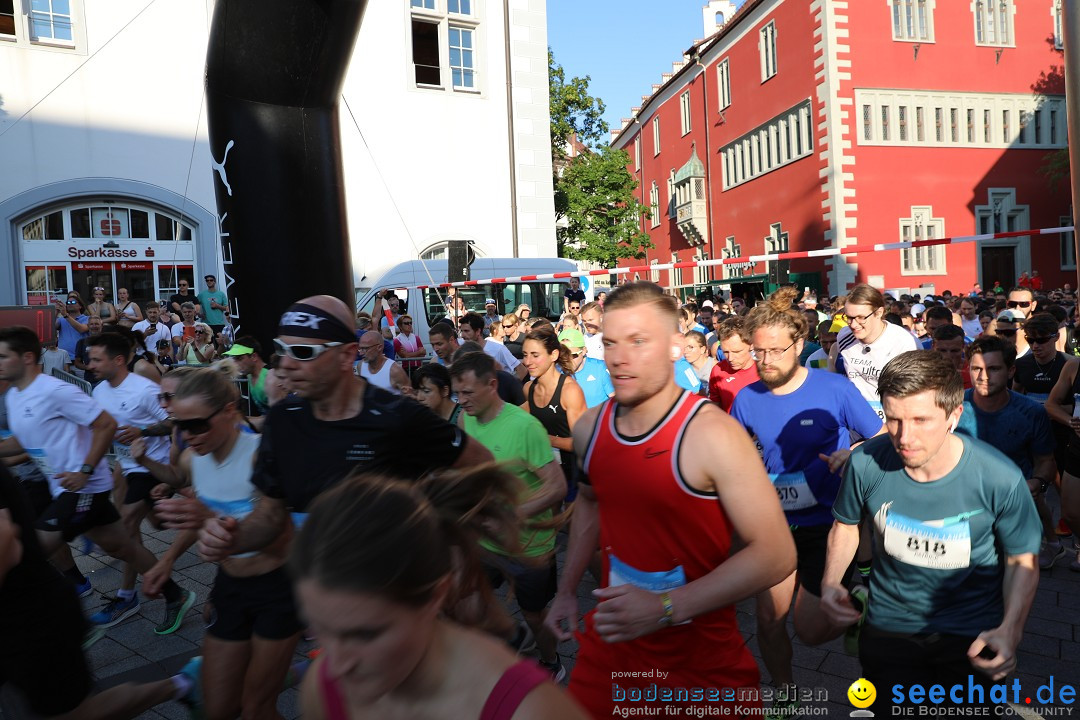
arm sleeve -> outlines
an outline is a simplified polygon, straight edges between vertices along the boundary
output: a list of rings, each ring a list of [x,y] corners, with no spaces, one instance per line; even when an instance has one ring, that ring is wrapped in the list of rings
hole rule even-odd
[[[104,411],[103,407],[93,398],[74,386],[59,381],[53,390],[47,395],[48,403],[58,414],[75,423],[82,426],[90,426]]]
[[[833,505],[833,515],[839,522],[850,525],[859,523],[862,518],[863,501],[861,484],[859,478],[867,463],[866,454],[863,449],[866,446],[861,446],[853,451],[845,467],[840,487]]]
[[[284,490],[281,482],[280,473],[272,441],[273,431],[271,420],[273,412],[264,421],[263,431],[253,473],[251,478],[253,485],[269,498],[284,499]]]
[[[1042,534],[1041,523],[1025,479],[1017,469],[1015,479],[1011,487],[1001,493],[1001,502],[996,509],[995,534],[1006,555],[1016,555],[1040,552]]]
[[[402,400],[399,411],[400,426],[404,431],[398,434],[399,438],[406,443],[401,450],[423,467],[430,469],[448,467],[454,464],[463,451],[466,438],[464,431],[439,417],[426,407],[417,402]],[[423,438],[423,442],[416,442],[416,438]]]

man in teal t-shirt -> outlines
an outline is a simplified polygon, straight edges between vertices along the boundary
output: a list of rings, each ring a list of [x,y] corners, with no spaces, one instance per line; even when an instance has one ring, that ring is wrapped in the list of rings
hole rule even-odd
[[[450,369],[453,389],[463,410],[463,427],[467,434],[490,450],[494,457],[523,480],[525,491],[519,502],[519,514],[527,518],[521,537],[520,559],[508,555],[499,548],[484,546],[491,553],[485,562],[493,586],[500,587],[505,577],[511,580],[518,605],[540,652],[540,661],[554,676],[565,675],[557,653],[557,640],[543,625],[546,608],[556,592],[556,577],[553,528],[529,528],[530,523],[550,524],[553,516],[551,508],[566,497],[567,481],[555,457],[546,431],[540,421],[519,407],[505,403],[499,396],[495,361],[484,352],[473,352],[456,359]],[[517,647],[524,643],[523,634],[506,613],[488,612],[488,627]]]
[[[217,283],[215,275],[206,275],[204,279],[207,289],[197,295],[197,301],[202,309],[204,321],[212,328],[215,337],[225,325],[224,310],[227,309],[228,301],[225,293],[217,289]]]
[[[834,622],[851,625],[861,620],[841,582],[859,541],[859,521],[872,522],[875,544],[866,623],[859,640],[863,676],[878,688],[873,712],[889,715],[891,705],[912,705],[908,689],[915,685],[963,686],[962,700],[945,695],[944,705],[980,705],[991,702],[987,686],[1016,668],[1016,650],[1038,582],[1036,558],[1040,545],[1040,525],[1024,476],[1010,459],[986,443],[953,433],[962,415],[963,388],[960,375],[940,352],[910,351],[891,359],[877,380],[888,434],[871,439],[852,452],[832,511],[836,520],[829,538],[821,606]],[[968,698],[968,682],[983,689]]]

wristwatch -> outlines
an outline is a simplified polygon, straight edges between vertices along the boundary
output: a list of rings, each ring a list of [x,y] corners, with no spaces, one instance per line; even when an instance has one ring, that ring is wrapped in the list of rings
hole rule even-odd
[[[94,470],[94,466],[85,462],[80,468],[80,473],[82,474],[91,475]]]

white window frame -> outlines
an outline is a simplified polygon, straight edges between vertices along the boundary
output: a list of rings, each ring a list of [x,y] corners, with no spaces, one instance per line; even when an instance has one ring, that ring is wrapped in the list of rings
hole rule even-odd
[[[73,3],[69,0],[68,8],[69,14],[53,12],[52,3],[57,0],[40,0],[49,3],[50,10],[45,12],[32,9],[32,6],[27,8],[26,16],[28,25],[30,39],[33,43],[63,47],[75,47],[75,21]],[[44,20],[54,32],[57,26],[67,25],[72,38],[58,38],[53,35],[34,35],[35,20]]]
[[[694,285],[707,285],[710,279],[709,274],[711,266],[696,265],[694,269]],[[695,262],[704,262],[710,259],[707,251],[703,248],[699,248],[693,258]]]
[[[692,128],[692,108],[691,104],[690,91],[686,90],[680,96],[681,135],[685,136],[691,132]]]
[[[901,249],[900,270],[903,276],[947,275],[945,245]],[[902,242],[946,237],[944,219],[933,217],[933,208],[929,206],[911,206],[911,217],[899,219],[899,240]]]
[[[650,228],[657,228],[660,224],[659,201],[659,189],[657,184],[654,180],[651,184],[650,193]]]
[[[1015,47],[1015,25],[1014,18],[1016,11],[1014,0],[972,0],[970,7],[974,25],[975,37],[975,44],[979,46],[1000,47]]]
[[[450,69],[450,80],[452,88],[456,91],[477,92],[476,79],[476,28],[452,23],[448,27],[448,39],[447,43],[448,53],[447,59]],[[456,48],[461,55],[462,61],[461,65],[454,65],[452,55]],[[460,34],[458,38],[462,38],[462,44],[458,46],[453,45],[452,36],[455,30]],[[468,66],[464,64],[464,57],[466,52],[472,52],[472,63]],[[455,71],[462,73],[463,82],[459,85],[454,78]],[[472,85],[463,84],[467,72],[472,74]],[[467,32],[472,47],[465,47],[463,40]]]
[[[775,76],[777,72],[776,24],[774,19],[759,30],[759,50],[761,70],[761,82],[763,83]]]
[[[935,42],[934,35],[934,12],[937,0],[886,0],[889,9],[893,40],[898,42],[929,43]]]
[[[0,34],[0,47],[10,44],[55,52],[82,54],[88,54],[86,32],[84,17],[84,0],[69,0],[69,14],[59,14],[50,12],[42,13],[31,9],[30,0],[14,0],[11,19],[13,26],[13,33]],[[71,29],[71,40],[46,36],[34,36],[33,31],[33,17],[41,14],[59,18],[65,18]]]
[[[474,14],[476,0],[445,0],[447,4],[447,13],[459,17],[472,17]],[[458,6],[459,10],[456,11],[450,10],[450,2],[456,2]],[[469,12],[461,12],[460,9],[461,5],[467,3]]]
[[[1063,39],[1063,11],[1062,4],[1063,0],[1054,0],[1051,9],[1051,14],[1053,22],[1053,27],[1054,47],[1059,50],[1064,50]]]
[[[660,154],[660,120],[659,116],[654,116],[652,123],[652,129],[654,148],[654,158]]]
[[[407,61],[409,65],[407,80],[410,88],[424,92],[437,91],[447,91],[466,96],[484,95],[486,77],[484,72],[483,57],[480,51],[484,42],[482,20],[482,0],[468,0],[470,14],[450,12],[447,0],[412,0],[405,6],[408,16]],[[438,26],[439,84],[417,83],[415,65],[412,53],[412,26],[414,21],[429,23]],[[472,44],[472,63],[471,68],[462,64],[451,65],[451,29],[470,33]],[[473,85],[455,84],[454,71],[461,71],[463,79],[466,70],[472,70]],[[422,6],[415,6],[413,2],[421,2]]]
[[[638,133],[635,138],[634,143],[634,157],[635,171],[641,171],[641,147],[642,143],[641,138],[641,133]]]
[[[1021,231],[1030,229],[1030,206],[1016,203],[1016,188],[1002,187],[992,187],[987,190],[987,204],[974,206],[976,234],[990,234],[1010,230]],[[1021,269],[1031,268],[1031,238],[1026,236],[981,240],[977,241],[977,256],[983,246],[1010,246],[1015,248],[1014,263],[1014,275],[1018,276]],[[1003,222],[998,228],[992,220],[995,216]],[[986,278],[978,280],[985,284]]]
[[[676,171],[672,168],[669,172],[669,176],[667,184],[668,194],[668,218],[674,218],[677,214],[676,190],[675,179]]]
[[[722,157],[723,192],[813,154],[814,146],[814,136],[811,118],[811,100],[807,99],[719,149]]]
[[[1076,258],[1074,238],[1074,231],[1060,233],[1059,238],[1059,253],[1060,269],[1065,270],[1076,270]],[[1073,222],[1072,216],[1059,216],[1059,227],[1071,226]]]
[[[719,110],[723,110],[731,106],[730,64],[727,57],[717,65],[718,93],[718,98]]]
[[[650,272],[650,281],[658,285],[660,281],[660,271],[651,269]],[[652,266],[659,265],[659,259],[652,259],[649,264]]]
[[[855,136],[857,145],[1033,149],[1044,150],[1066,147],[1063,120],[1065,116],[1065,97],[1057,95],[1035,97],[1030,94],[1008,93],[971,93],[939,91],[855,89],[855,106],[858,110],[859,126]],[[906,140],[901,139],[896,122],[890,122],[888,140],[884,137],[883,108],[915,107],[915,128],[913,133],[909,111]],[[955,114],[956,120],[955,135],[952,121]],[[966,124],[970,115],[972,122],[970,129]],[[922,122],[918,119],[921,112],[925,116]],[[1021,116],[1026,120],[1021,129]],[[920,141],[920,128],[925,136]]]

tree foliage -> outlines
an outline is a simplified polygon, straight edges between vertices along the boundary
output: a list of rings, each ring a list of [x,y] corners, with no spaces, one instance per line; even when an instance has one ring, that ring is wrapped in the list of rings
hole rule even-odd
[[[589,93],[589,76],[567,79],[563,68],[555,62],[553,54],[549,49],[549,81],[554,194],[556,218],[566,221],[556,228],[560,256],[612,266],[621,258],[644,258],[644,249],[653,247],[648,235],[641,230],[641,218],[648,215],[648,209],[639,202],[633,193],[639,185],[627,170],[629,158],[624,151],[612,149],[606,142],[608,126],[602,117],[605,109],[603,102]],[[567,149],[570,140],[576,137],[586,148],[573,158],[568,158]]]

